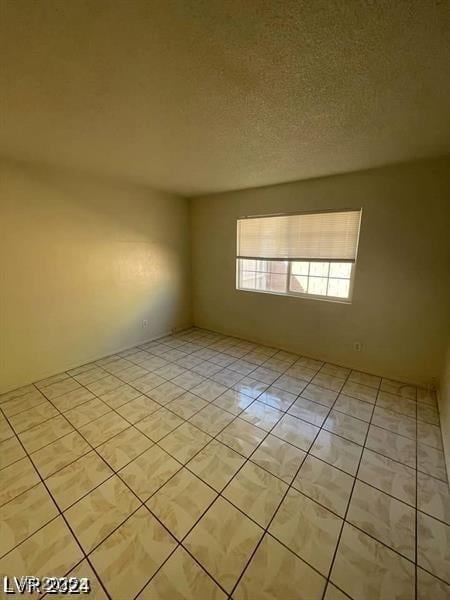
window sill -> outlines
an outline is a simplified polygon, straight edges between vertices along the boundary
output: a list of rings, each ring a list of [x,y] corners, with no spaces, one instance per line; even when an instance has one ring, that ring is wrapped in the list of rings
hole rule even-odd
[[[301,294],[293,292],[278,292],[262,290],[258,290],[241,288],[235,287],[236,291],[240,292],[249,293],[255,293],[259,294],[272,295],[282,297],[292,297],[305,300],[318,300],[324,302],[328,302],[347,305],[352,305],[352,298],[346,299],[341,298],[326,296],[326,297],[317,295],[307,294]]]

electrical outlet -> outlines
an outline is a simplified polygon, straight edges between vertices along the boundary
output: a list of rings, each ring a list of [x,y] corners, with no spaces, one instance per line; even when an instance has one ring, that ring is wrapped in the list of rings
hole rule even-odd
[[[146,319],[145,318],[142,322],[142,328],[147,328],[148,326],[148,320]]]
[[[354,342],[353,345],[353,349],[358,352],[360,352],[362,347],[361,342]]]

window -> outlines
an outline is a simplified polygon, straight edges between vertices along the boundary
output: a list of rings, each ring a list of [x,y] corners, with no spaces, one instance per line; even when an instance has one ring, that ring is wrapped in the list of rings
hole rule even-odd
[[[349,300],[352,294],[354,266],[356,260],[361,214],[361,210],[346,210],[263,217],[250,217],[238,219],[237,228],[237,289],[271,293],[343,300]]]

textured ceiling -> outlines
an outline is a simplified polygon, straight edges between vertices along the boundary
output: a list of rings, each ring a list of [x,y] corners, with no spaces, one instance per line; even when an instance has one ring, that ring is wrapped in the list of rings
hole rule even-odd
[[[0,155],[125,177],[186,195],[269,184],[360,169],[450,152],[450,3],[446,0],[284,0],[69,0],[0,0]]]

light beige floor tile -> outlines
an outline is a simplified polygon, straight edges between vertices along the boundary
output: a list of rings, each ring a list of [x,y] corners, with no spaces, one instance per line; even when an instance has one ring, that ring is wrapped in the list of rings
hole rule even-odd
[[[181,418],[165,408],[162,408],[136,424],[137,428],[153,441],[157,442],[184,422]]]
[[[71,373],[72,377],[76,380],[83,385],[89,384],[102,378],[108,376],[109,372],[105,370],[98,366],[92,365],[84,371],[76,373]]]
[[[208,404],[207,406],[198,412],[189,419],[190,423],[212,436],[216,435],[230,423],[234,419],[234,415],[212,404]]]
[[[251,377],[245,377],[234,385],[233,389],[248,396],[253,399],[258,398],[268,387],[268,385]]]
[[[409,417],[415,419],[416,417],[416,410],[417,404],[414,400],[410,400],[384,391],[380,391],[377,398],[377,406]]]
[[[329,412],[329,408],[300,396],[289,409],[288,413],[312,424],[320,427],[324,422]]]
[[[14,437],[14,432],[7,421],[4,416],[0,413],[0,441],[3,441],[11,438]]]
[[[317,437],[311,449],[311,454],[317,458],[319,458],[332,465],[354,476],[356,473],[362,451],[362,447],[350,441],[333,434],[326,431],[322,430]]]
[[[363,453],[358,474],[358,479],[375,487],[415,507],[416,475],[416,471],[409,467],[372,451],[366,448]]]
[[[125,419],[114,412],[110,412],[79,428],[80,432],[93,447],[97,447],[107,441],[114,436],[129,427],[129,423]]]
[[[344,394],[340,394],[335,403],[333,409],[360,419],[369,422],[371,418],[374,408],[373,404],[362,401]]]
[[[272,386],[271,386],[258,397],[258,401],[262,402],[274,408],[279,410],[286,411],[292,406],[296,398],[296,394],[291,393]]]
[[[195,600],[226,600],[227,596],[225,594],[208,574],[199,566],[183,548],[179,546],[138,597],[139,600],[168,600],[172,599]]]
[[[34,385],[30,384],[5,393],[0,395],[0,405],[4,405],[8,401],[21,397],[23,397],[28,394],[33,394],[39,392]]]
[[[173,383],[185,389],[185,390],[189,390],[195,387],[206,379],[202,376],[192,372],[193,371],[189,371],[183,374],[176,377],[172,380]]]
[[[135,458],[153,445],[152,441],[137,429],[133,427],[129,427],[106,442],[98,447],[97,451],[113,470],[119,470]]]
[[[316,368],[313,369],[301,364],[297,363],[288,369],[286,374],[306,381],[307,382],[311,381],[311,380],[317,373],[318,369]]]
[[[189,392],[186,392],[165,406],[167,409],[173,412],[183,419],[188,419],[196,413],[208,405],[208,402]]]
[[[432,425],[439,426],[440,422],[439,417],[439,413],[437,407],[424,404],[420,403],[417,403],[417,419],[420,421],[432,424]]]
[[[184,537],[217,496],[217,493],[186,469],[181,469],[157,492],[146,502],[147,506],[176,538],[180,540]]]
[[[266,431],[270,431],[283,415],[283,412],[264,403],[256,400],[240,414],[240,418],[255,425]]]
[[[335,410],[331,410],[331,411],[323,426],[325,430],[329,431],[356,443],[363,445],[364,443],[369,424],[366,422]]]
[[[302,379],[298,379],[298,378],[287,375],[281,375],[273,384],[273,386],[284,391],[297,395],[301,393],[306,387],[308,382]]]
[[[111,533],[117,527],[129,517],[141,504],[136,497],[122,481],[119,477],[113,476],[80,500],[65,512],[69,524],[87,554]]]
[[[450,526],[418,511],[417,516],[417,526],[418,564],[438,577],[450,585]]]
[[[263,527],[267,526],[275,511],[278,507],[284,494],[287,490],[288,485],[251,462],[247,462],[231,481],[221,494],[255,521]]]
[[[263,530],[255,524],[225,500],[219,497],[190,533],[183,544],[217,581],[229,592],[231,591],[250,556],[263,534]]]
[[[0,489],[0,506],[10,501],[35,485],[40,482],[39,476],[28,457],[24,457],[18,461],[4,468],[0,473],[1,484]]]
[[[35,390],[1,404],[1,407],[4,414],[7,417],[17,414],[38,406],[43,403],[48,403],[48,401],[45,397],[39,390],[35,389]]]
[[[223,409],[235,415],[238,415],[253,402],[252,398],[237,390],[229,389],[213,401],[214,405],[218,406]]]
[[[340,470],[318,459],[311,455],[308,455],[294,480],[293,485],[296,489],[342,517],[344,517],[352,490],[354,478]]]
[[[198,429],[186,421],[185,423],[170,433],[159,442],[160,446],[179,461],[184,464],[189,460],[207,444],[212,439],[209,435]]]
[[[139,391],[127,384],[125,384],[108,392],[100,396],[101,400],[111,408],[116,409],[130,401],[140,396],[141,394]]]
[[[320,384],[317,385],[313,383],[307,386],[301,393],[301,397],[315,402],[322,405],[326,406],[330,408],[334,403],[338,395],[336,391],[324,387],[320,387]],[[339,380],[338,379],[340,387],[343,383],[343,381]],[[324,375],[323,377],[329,377]]]
[[[118,378],[127,383],[133,383],[133,381],[146,375],[149,374],[149,371],[141,366],[133,365],[126,368],[115,373]]]
[[[18,574],[31,574],[37,577],[44,577],[48,576],[61,577],[65,576],[83,557],[82,553],[79,547],[61,516],[51,521],[0,560],[0,573],[12,577]]]
[[[348,379],[349,382],[361,384],[378,389],[381,383],[381,377],[366,373],[357,371],[352,371]]]
[[[304,562],[269,535],[266,535],[257,550],[233,594],[234,600],[247,600],[251,599],[270,600],[288,599],[305,600],[321,600],[326,580]]]
[[[92,562],[101,579],[105,584],[111,597],[122,600],[126,600],[134,598],[175,548],[177,543],[173,538],[158,522],[144,506],[135,513],[102,543],[90,556]]]
[[[88,390],[84,388],[78,388],[74,390],[66,393],[53,399],[52,402],[57,409],[63,413],[85,403],[86,402],[95,398],[95,396]]]
[[[305,451],[309,450],[319,430],[319,428],[313,425],[286,413],[274,428],[271,433],[276,436],[284,440]]]
[[[363,385],[358,383],[347,381],[343,387],[341,391],[345,394],[351,397],[364,401],[374,403],[376,399],[377,395],[377,389]]]
[[[416,390],[415,386],[408,384],[388,379],[383,378],[381,383],[380,390],[381,390],[406,398],[414,400],[416,399]]]
[[[418,509],[425,513],[445,522],[450,526],[450,494],[449,487],[447,483],[429,476],[418,471],[417,478],[417,497]]]
[[[312,500],[291,488],[284,500],[269,528],[269,532],[322,574],[327,577],[342,525],[341,519]]]
[[[373,425],[378,426],[391,431],[395,433],[409,438],[415,440],[416,436],[416,421],[413,419],[386,409],[376,406],[373,414],[372,421]]]
[[[51,418],[58,415],[58,411],[54,408],[50,402],[46,402],[40,404],[37,406],[15,415],[9,417],[9,421],[14,430],[18,433],[22,432],[50,419]]]
[[[450,597],[450,585],[446,584],[429,573],[418,567],[417,574],[417,600],[448,600]]]
[[[71,378],[67,377],[62,380],[48,385],[40,386],[42,392],[50,401],[66,393],[77,389],[81,389],[82,387],[78,382]]]
[[[345,523],[331,575],[331,581],[355,600],[382,600],[386,599],[409,600],[414,598],[415,581],[414,572],[414,564],[382,544],[346,523]]]
[[[143,501],[145,501],[182,467],[179,463],[158,446],[154,445],[118,472],[120,476],[139,497]]]
[[[366,443],[366,447],[380,454],[414,468],[416,461],[416,449],[414,441],[408,438],[396,434],[376,426],[370,425]]]
[[[112,475],[112,471],[100,457],[93,451],[78,459],[49,477],[46,482],[49,489],[61,510],[64,510],[74,503],[91,490]]]
[[[56,441],[35,452],[31,456],[35,465],[42,478],[46,478],[88,452],[93,448],[86,442],[78,432],[74,431]]]
[[[165,405],[176,398],[185,393],[185,390],[179,386],[176,385],[171,382],[165,382],[148,392],[148,396],[160,404]]]
[[[400,501],[362,482],[357,481],[353,492],[347,517],[348,522],[353,524],[381,542],[396,550],[411,560],[414,560],[415,552],[415,513],[414,509]]]
[[[192,393],[209,402],[213,401],[228,389],[223,385],[213,381],[206,380],[201,383],[190,390]]]
[[[439,427],[428,423],[424,423],[419,421],[417,424],[417,432],[418,438],[422,444],[428,445],[439,450],[443,450],[442,443],[441,432]]]
[[[116,409],[119,414],[130,423],[133,424],[143,419],[153,413],[160,408],[160,405],[143,394],[137,398],[121,406]]]
[[[157,375],[162,377],[165,379],[170,380],[188,371],[186,369],[178,365],[171,363],[169,363],[153,371]]]
[[[86,384],[86,387],[93,393],[97,396],[100,396],[109,392],[122,386],[124,382],[111,374],[96,381]]]
[[[430,405],[436,406],[437,403],[436,398],[436,394],[434,391],[422,388],[417,388],[417,401],[423,403]]]
[[[239,418],[237,418],[224,429],[217,437],[218,440],[227,445],[247,458],[252,453],[264,438],[266,436],[266,432],[259,428]]]
[[[25,456],[25,451],[16,437],[12,437],[0,443],[0,470],[19,460]]]
[[[312,379],[312,385],[316,386],[335,392],[340,392],[345,382],[345,380],[339,377],[337,377],[321,372],[320,372]],[[313,399],[312,397],[308,399]]]
[[[68,420],[74,427],[78,428],[90,423],[96,419],[112,411],[111,408],[98,398],[94,398],[81,405],[66,412],[65,415]]]
[[[221,491],[245,461],[244,457],[225,445],[214,439],[192,459],[185,466],[196,474],[204,481],[218,491]]]
[[[430,475],[447,483],[447,474],[445,460],[443,452],[439,450],[426,445],[422,445],[419,441],[417,459],[418,465],[418,470]]]
[[[43,484],[38,484],[15,498],[0,508],[0,555],[1,557],[40,528],[57,516],[59,513],[54,503]]]
[[[19,437],[27,452],[31,453],[61,438],[74,430],[71,424],[62,416],[57,416],[44,423],[36,426],[31,429],[19,434]]]
[[[270,434],[257,449],[252,456],[251,461],[288,483],[292,483],[291,482],[306,454],[305,452],[277,437]]]

